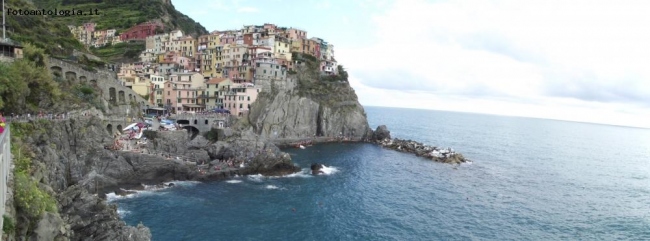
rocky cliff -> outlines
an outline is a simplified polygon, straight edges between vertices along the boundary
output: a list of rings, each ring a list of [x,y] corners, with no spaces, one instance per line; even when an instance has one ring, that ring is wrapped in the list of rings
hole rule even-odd
[[[220,133],[221,140],[214,142],[208,141],[202,136],[196,136],[185,131],[149,133],[149,141],[143,151],[133,152],[107,150],[104,147],[113,143],[113,137],[103,128],[106,124],[97,116],[57,121],[38,120],[27,123],[12,123],[12,133],[16,141],[12,143],[31,156],[29,174],[42,190],[55,198],[57,212],[49,211],[39,217],[30,217],[25,205],[20,204],[21,200],[12,201],[8,204],[17,223],[15,234],[7,239],[12,240],[151,240],[150,230],[144,226],[130,227],[120,220],[114,204],[107,203],[103,196],[110,192],[120,193],[127,189],[142,187],[143,184],[153,185],[175,180],[215,180],[227,178],[234,175],[251,174],[278,175],[296,172],[300,169],[293,165],[289,156],[281,151],[271,143],[248,131],[229,129]],[[228,159],[242,163],[244,167],[238,166],[217,171],[216,167],[224,164],[214,159]]]
[[[369,127],[363,106],[359,103],[355,91],[347,81],[325,81],[317,71],[312,70],[310,66],[297,67],[297,73],[289,76],[287,80],[269,81],[265,84],[268,88],[260,94],[252,107],[248,116],[248,121],[257,135],[277,141],[289,141],[304,138],[323,137],[327,138],[346,137],[352,140],[365,140],[371,137],[372,131]]]

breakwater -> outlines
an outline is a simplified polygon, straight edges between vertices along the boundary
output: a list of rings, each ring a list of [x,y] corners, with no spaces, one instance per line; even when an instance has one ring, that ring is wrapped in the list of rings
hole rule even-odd
[[[386,148],[402,152],[411,153],[417,156],[426,158],[438,162],[453,164],[462,164],[460,163],[471,162],[461,154],[456,152],[450,148],[440,148],[435,146],[431,146],[412,140],[405,140],[397,138],[391,138],[390,132],[385,125],[381,125],[374,131],[373,138],[374,142]]]

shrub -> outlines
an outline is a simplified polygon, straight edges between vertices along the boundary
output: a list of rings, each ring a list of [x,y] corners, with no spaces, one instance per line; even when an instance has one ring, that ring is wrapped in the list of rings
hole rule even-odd
[[[2,227],[3,233],[9,234],[14,232],[15,228],[15,224],[14,220],[10,217],[6,215],[3,215],[3,229]]]
[[[46,192],[40,189],[38,183],[23,172],[19,172],[15,174],[15,195],[14,199],[17,207],[31,218],[38,218],[45,212],[57,212],[56,201]]]

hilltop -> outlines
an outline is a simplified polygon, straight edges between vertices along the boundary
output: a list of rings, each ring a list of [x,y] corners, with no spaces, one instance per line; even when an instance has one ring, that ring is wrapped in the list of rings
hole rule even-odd
[[[68,26],[72,25],[77,26],[89,22],[96,23],[96,29],[115,29],[117,34],[141,23],[152,21],[160,23],[165,26],[158,31],[167,32],[178,29],[191,36],[196,36],[207,33],[206,29],[200,24],[175,9],[171,2],[160,0],[97,0],[93,1],[79,0],[33,0],[32,2],[24,0],[6,0],[7,8],[18,9],[68,9],[86,9],[96,9],[99,15],[51,16],[25,16],[15,15],[7,16],[7,23],[8,37],[22,43],[31,43],[40,48],[52,56],[63,58],[67,58],[73,55],[73,49],[85,53],[91,53],[108,62],[122,62],[135,60],[140,52],[144,50],[144,43],[137,42],[123,43],[96,48],[87,48],[74,37]]]
[[[64,25],[53,22],[50,18],[44,17],[17,15],[7,16],[6,22],[7,26],[7,37],[22,43],[31,43],[39,48],[44,49],[46,53],[55,56],[68,56],[72,54],[72,50],[76,49],[84,51],[83,45],[73,37],[68,28]],[[7,9],[36,9],[36,5],[24,0],[7,0],[5,3]]]
[[[98,29],[111,29],[124,30],[143,22],[159,20],[166,26],[162,31],[168,32],[172,30],[179,29],[185,33],[190,35],[197,36],[208,32],[203,26],[186,15],[176,10],[170,1],[160,0],[57,0],[32,0],[37,7],[47,9],[85,9],[97,9],[99,15],[74,16],[62,17],[53,17],[52,21],[64,26],[71,25],[80,25],[86,22],[96,22]]]

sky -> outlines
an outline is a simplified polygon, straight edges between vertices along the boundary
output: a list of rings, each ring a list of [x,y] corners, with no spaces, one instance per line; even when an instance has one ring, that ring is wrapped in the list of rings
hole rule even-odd
[[[335,59],[349,71],[349,79],[362,105],[414,108],[554,119],[650,128],[650,31],[648,27],[650,2],[629,0],[618,1],[588,0],[561,1],[557,0],[529,1],[503,0],[450,0],[446,1],[422,0],[307,0],[303,1],[283,0],[196,0],[188,1],[172,0],[177,9],[200,23],[209,31],[240,28],[244,25],[270,23],[285,27],[294,27],[307,30],[308,37],[320,37],[335,45]]]

